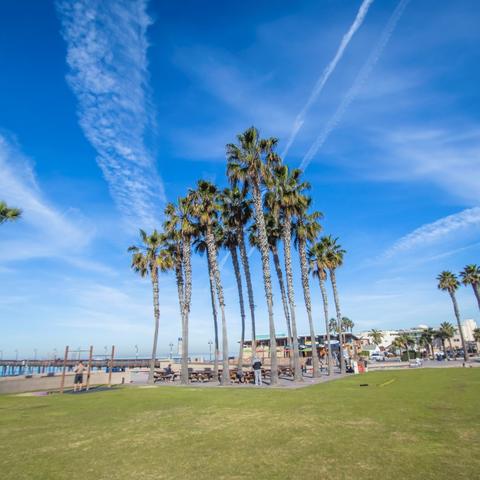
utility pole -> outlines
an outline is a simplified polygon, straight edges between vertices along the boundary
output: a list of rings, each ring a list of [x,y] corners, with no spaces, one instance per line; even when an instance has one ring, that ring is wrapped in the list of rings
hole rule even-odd
[[[209,360],[211,363],[212,357],[212,349],[213,341],[211,340],[208,341],[209,349]]]

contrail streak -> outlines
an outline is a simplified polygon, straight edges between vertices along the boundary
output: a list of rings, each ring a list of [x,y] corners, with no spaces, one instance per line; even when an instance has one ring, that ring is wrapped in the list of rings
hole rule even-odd
[[[306,114],[312,105],[317,99],[334,70],[341,59],[345,51],[353,36],[362,24],[367,14],[369,8],[374,0],[363,0],[355,19],[347,33],[343,37],[341,42],[334,57],[323,71],[303,108],[297,116],[294,123],[293,128],[284,151],[282,153],[282,157],[286,156],[297,135],[304,123]]]
[[[349,106],[356,97],[378,61],[390,38],[405,8],[410,0],[401,0],[394,11],[387,24],[383,32],[379,41],[370,55],[367,61],[363,66],[351,87],[321,133],[312,145],[304,157],[300,165],[301,169],[305,170],[308,166],[313,158],[328,138],[331,133],[338,125]]]

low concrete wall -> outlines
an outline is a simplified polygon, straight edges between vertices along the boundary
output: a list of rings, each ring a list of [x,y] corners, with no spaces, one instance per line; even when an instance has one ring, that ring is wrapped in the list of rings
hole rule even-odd
[[[21,393],[35,391],[42,391],[59,390],[61,381],[61,373],[52,377],[42,376],[33,376],[32,378],[18,377],[6,377],[0,379],[0,394],[8,394]],[[108,383],[108,374],[104,372],[91,372],[90,385],[99,385]],[[130,371],[123,372],[112,372],[112,384],[130,383]],[[73,388],[74,374],[68,373],[65,377],[65,388]],[[86,376],[84,373],[84,381],[86,381]]]

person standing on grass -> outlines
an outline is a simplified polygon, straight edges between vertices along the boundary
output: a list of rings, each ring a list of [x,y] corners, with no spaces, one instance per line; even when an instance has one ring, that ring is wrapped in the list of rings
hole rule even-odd
[[[261,370],[262,364],[259,358],[255,356],[252,366],[254,373],[255,385],[257,386],[261,386],[262,384],[262,377]]]
[[[74,392],[79,391],[81,391],[83,386],[83,371],[84,373],[86,367],[83,365],[82,361],[79,361],[76,365],[74,369],[75,376],[74,379]]]

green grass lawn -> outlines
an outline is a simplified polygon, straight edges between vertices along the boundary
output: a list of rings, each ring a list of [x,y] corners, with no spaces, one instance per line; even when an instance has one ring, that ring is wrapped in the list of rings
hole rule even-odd
[[[297,390],[190,388],[166,387],[152,389],[128,388],[77,396],[72,395],[41,397],[0,396],[0,478],[5,479],[244,479],[437,479],[479,478],[480,465],[480,369],[420,369],[411,371],[377,372]],[[368,383],[369,387],[359,387],[360,383]]]

